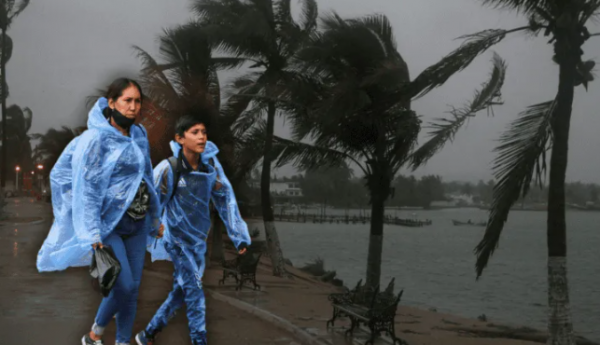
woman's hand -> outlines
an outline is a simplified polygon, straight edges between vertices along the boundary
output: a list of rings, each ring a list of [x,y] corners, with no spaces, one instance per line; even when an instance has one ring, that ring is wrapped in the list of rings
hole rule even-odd
[[[103,244],[100,242],[92,244],[92,246],[94,250],[98,248],[99,246],[99,248],[103,248]]]
[[[247,249],[248,248],[244,248],[240,250],[239,249],[239,254],[242,255],[246,253]]]
[[[158,236],[157,234],[156,238],[162,238],[164,234],[164,226],[162,223],[159,227],[158,232]]]

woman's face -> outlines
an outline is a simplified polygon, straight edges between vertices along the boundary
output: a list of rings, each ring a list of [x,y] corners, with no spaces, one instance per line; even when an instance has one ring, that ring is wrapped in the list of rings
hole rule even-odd
[[[141,95],[137,87],[131,85],[124,90],[121,96],[115,101],[109,99],[109,107],[118,111],[126,117],[133,119],[137,118],[140,113],[141,109]]]

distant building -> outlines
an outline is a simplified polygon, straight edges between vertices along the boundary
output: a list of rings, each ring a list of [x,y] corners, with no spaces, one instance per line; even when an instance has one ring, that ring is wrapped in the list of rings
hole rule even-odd
[[[465,202],[469,204],[473,204],[473,196],[469,194],[461,194],[455,193],[457,194],[451,194],[447,195],[448,198],[455,201],[459,202],[461,201]]]
[[[299,181],[295,181],[291,180],[290,181],[278,180],[272,180],[270,184],[270,190],[272,195],[278,198],[292,199],[297,198],[301,198],[303,195],[300,185]],[[260,180],[253,180],[249,183],[253,188],[260,189]],[[286,201],[291,201],[290,199]]]

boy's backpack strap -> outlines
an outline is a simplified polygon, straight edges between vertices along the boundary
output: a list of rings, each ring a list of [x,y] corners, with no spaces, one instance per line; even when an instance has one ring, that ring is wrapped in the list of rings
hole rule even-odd
[[[173,183],[171,193],[169,197],[169,201],[171,201],[175,194],[178,184],[180,176],[180,170],[178,167],[178,158],[173,156],[168,158],[168,161],[171,167],[172,173],[173,171]]]

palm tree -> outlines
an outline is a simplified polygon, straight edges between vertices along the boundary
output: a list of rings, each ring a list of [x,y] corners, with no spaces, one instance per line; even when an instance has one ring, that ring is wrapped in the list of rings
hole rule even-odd
[[[59,129],[49,128],[45,134],[32,134],[31,139],[40,140],[33,152],[34,161],[40,162],[45,166],[44,173],[47,178],[56,162],[66,147],[74,138],[78,136],[86,130],[86,127],[71,128],[64,126]]]
[[[553,61],[559,65],[558,90],[554,99],[531,106],[518,117],[501,137],[500,144],[496,149],[498,153],[494,166],[495,176],[498,182],[494,187],[492,204],[486,231],[483,238],[474,250],[477,256],[476,271],[479,278],[499,243],[500,236],[512,205],[520,199],[526,196],[535,180],[540,182],[547,169],[546,152],[550,150],[547,226],[549,325],[550,334],[548,344],[554,345],[575,344],[569,304],[566,256],[565,184],[568,155],[569,130],[575,86],[583,85],[587,89],[588,83],[594,79],[590,72],[596,63],[582,60],[584,43],[591,37],[600,34],[590,34],[586,25],[600,14],[600,0],[483,0],[483,4],[510,9],[525,15],[528,19],[528,25],[511,30],[493,29],[466,36],[471,50],[465,54],[476,56],[503,39],[510,33],[525,31],[531,34],[549,36],[554,49]]]
[[[454,120],[445,122],[450,126],[444,131],[445,135],[434,142],[430,141],[417,150],[413,150],[421,127],[421,120],[411,108],[411,100],[416,93],[424,94],[426,89],[440,85],[452,75],[465,66],[460,55],[452,60],[452,66],[443,61],[427,69],[414,80],[410,80],[408,66],[398,52],[390,23],[385,15],[375,15],[345,20],[334,13],[323,18],[323,31],[313,35],[307,46],[298,53],[298,66],[293,70],[301,75],[286,96],[293,128],[293,141],[276,137],[277,145],[282,151],[277,163],[282,165],[292,161],[303,169],[323,165],[336,165],[342,161],[353,162],[362,170],[370,196],[372,212],[367,268],[367,285],[374,287],[379,284],[380,277],[385,203],[391,193],[391,184],[400,168],[409,164],[411,160],[425,161],[444,145],[471,115],[496,103],[504,80],[505,66],[499,56],[494,56],[493,72],[489,80],[476,95],[472,102],[461,108],[452,110]],[[313,141],[312,145],[301,141]]]
[[[249,65],[251,72],[235,81],[238,88],[238,97],[246,96],[252,100],[252,106],[238,123],[240,128],[247,129],[254,124],[264,130],[265,135],[261,138],[248,136],[243,142],[246,146],[262,150],[263,156],[261,179],[261,203],[264,225],[274,276],[285,276],[285,265],[274,221],[270,192],[271,166],[274,155],[272,144],[275,116],[278,111],[276,100],[292,77],[285,71],[293,56],[311,32],[316,29],[317,11],[316,0],[302,0],[302,15],[299,21],[293,20],[291,12],[291,0],[264,0],[260,1],[230,0],[195,0],[193,8],[203,22],[212,27],[210,36],[219,46],[220,52],[227,56],[245,60]],[[258,120],[266,112],[266,121]]]
[[[0,214],[4,204],[4,189],[6,182],[6,177],[8,173],[7,156],[7,113],[6,100],[8,97],[8,87],[6,81],[6,65],[12,54],[13,43],[11,38],[6,34],[15,17],[19,15],[29,4],[29,0],[23,0],[19,1],[11,0],[0,0],[0,32],[1,36],[0,45],[0,100],[2,103],[1,109],[2,117],[2,148],[0,160]]]
[[[32,154],[30,138],[27,134],[31,127],[32,121],[32,111],[27,107],[23,109],[16,105],[12,105],[7,108],[7,119],[6,123],[7,135],[7,149],[9,149],[11,153],[9,157],[7,157],[7,165],[13,167],[17,165],[21,167],[25,171],[30,171],[32,167]]]

